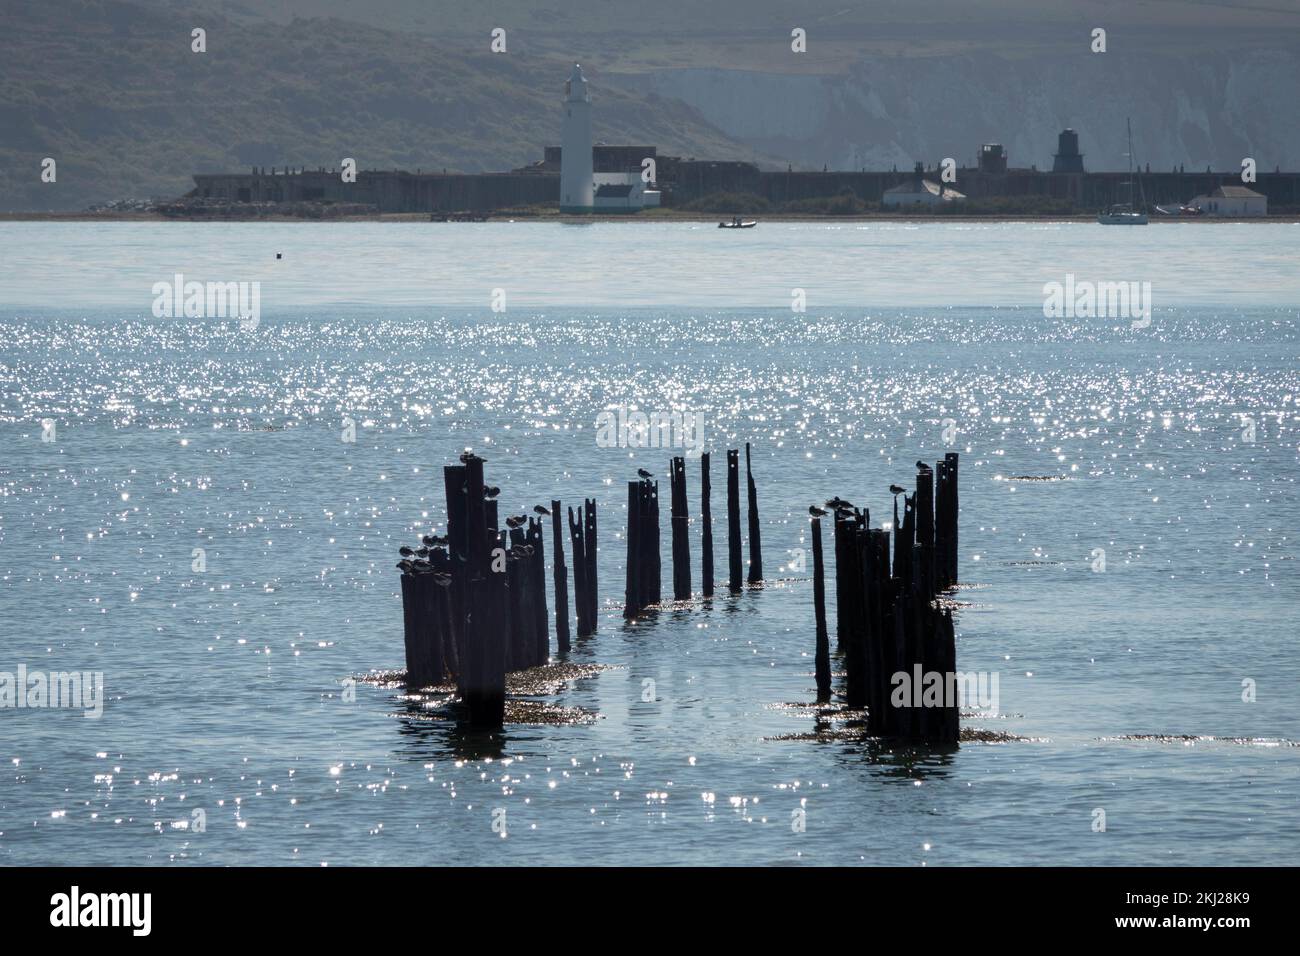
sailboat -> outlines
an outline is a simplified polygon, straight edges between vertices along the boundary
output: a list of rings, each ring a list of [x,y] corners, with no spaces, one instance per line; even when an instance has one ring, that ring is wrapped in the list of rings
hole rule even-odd
[[[1131,120],[1126,119],[1128,150],[1129,179],[1126,183],[1128,190],[1128,202],[1115,204],[1099,214],[1098,219],[1099,224],[1142,225],[1148,224],[1145,197],[1139,177],[1138,183],[1141,205],[1135,209],[1133,205],[1133,182],[1134,178],[1132,141],[1131,134]]]

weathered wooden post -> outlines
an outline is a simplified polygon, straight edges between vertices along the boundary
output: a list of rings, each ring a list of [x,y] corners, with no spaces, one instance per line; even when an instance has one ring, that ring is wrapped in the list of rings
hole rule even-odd
[[[528,584],[524,561],[516,556],[525,542],[525,532],[518,527],[501,532],[498,546],[506,553],[507,606],[509,618],[509,638],[506,665],[507,672],[521,669],[531,666],[533,648],[532,617],[528,607]]]
[[[534,550],[527,560],[530,578],[528,591],[530,596],[533,618],[533,662],[535,666],[545,665],[549,659],[549,617],[546,599],[544,555],[544,539],[541,520],[529,518],[527,542]]]
[[[843,657],[846,675],[845,688],[845,704],[851,711],[864,709],[868,702],[865,643],[866,609],[864,554],[866,548],[861,512],[856,512],[855,517],[844,519],[842,556],[844,564],[843,580],[845,595],[844,607],[845,617]]]
[[[956,586],[959,581],[959,467],[959,454],[955,452],[945,454],[945,459],[947,463],[949,496],[948,511],[950,525],[948,531],[949,559],[948,586]]]
[[[674,599],[678,601],[688,600],[691,596],[689,536],[685,461],[684,457],[674,457],[670,464],[671,506],[671,535],[673,570]]]
[[[465,701],[471,726],[480,729],[500,729],[504,719],[505,680],[504,651],[506,635],[503,628],[495,626],[493,609],[504,606],[505,577],[491,570],[490,547],[498,538],[487,528],[484,511],[483,458],[468,454],[462,458],[466,465],[464,488],[468,552],[467,569],[469,585],[464,630],[473,665],[466,689]]]
[[[702,530],[702,592],[704,597],[711,597],[714,592],[714,565],[711,505],[710,458],[708,453],[703,453],[701,457],[702,467],[701,498]]]
[[[553,583],[555,595],[555,621],[558,653],[567,653],[570,649],[570,624],[569,617],[567,568],[565,564],[562,529],[562,502],[558,500],[551,500],[551,509],[553,560]]]
[[[760,537],[760,524],[755,483],[752,475],[750,442],[745,443],[749,542],[750,564],[747,579],[750,584],[761,582],[763,578],[763,568]]]
[[[464,701],[467,691],[466,676],[471,663],[464,631],[465,616],[469,590],[466,482],[466,467],[462,465],[444,466],[444,484],[448,517],[447,535],[449,556],[453,569],[450,590],[452,633],[460,662],[457,685],[458,695]]]
[[[433,570],[439,577],[435,579],[435,600],[437,619],[436,629],[439,635],[439,644],[442,673],[439,682],[459,673],[458,649],[455,640],[452,626],[451,585],[451,565],[447,552],[439,548],[433,548],[430,553],[429,562]]]
[[[892,622],[889,618],[889,532],[879,529],[866,529],[865,593],[868,613],[866,625],[865,665],[868,687],[869,726],[877,736],[887,733],[888,709],[892,655],[886,648],[892,641]]]
[[[586,588],[587,564],[583,544],[583,533],[581,519],[575,519],[574,509],[570,507],[567,512],[574,566],[574,602],[577,618],[577,637],[584,637],[588,632],[586,619],[587,611]]]
[[[636,618],[643,606],[641,595],[641,582],[642,578],[641,559],[641,482],[628,481],[627,531],[627,550],[625,596],[624,619]]]
[[[584,521],[583,556],[586,566],[584,589],[587,598],[586,617],[586,630],[580,632],[580,636],[588,636],[597,630],[599,601],[598,594],[598,573],[597,569],[598,547],[596,499],[584,499]]]
[[[935,594],[934,565],[934,536],[933,471],[922,462],[918,462],[918,470],[916,490],[917,528],[917,543],[920,553],[920,579],[924,595],[929,598]]]
[[[729,590],[734,593],[741,591],[741,537],[740,526],[738,450],[727,450],[727,496],[729,571]]]
[[[814,571],[814,598],[816,629],[815,672],[818,694],[817,701],[824,703],[831,699],[831,675],[829,659],[829,643],[826,622],[824,573],[821,526],[819,517],[812,517],[811,525]]]
[[[935,587],[936,594],[948,588],[949,548],[947,537],[949,522],[947,511],[949,490],[948,485],[949,478],[946,461],[937,461],[934,468],[935,484],[935,544],[934,565]]]
[[[661,600],[661,573],[658,483],[645,479],[640,484],[640,529],[639,536],[640,558],[639,562],[640,576],[639,593],[641,608],[659,604]]]
[[[849,625],[847,604],[849,599],[848,585],[846,583],[847,560],[845,556],[847,525],[837,512],[832,517],[833,547],[835,558],[835,595],[836,617],[836,650],[842,653],[846,645],[846,637]]]
[[[406,672],[406,683],[409,689],[420,687],[420,642],[422,631],[420,619],[422,609],[415,572],[403,572],[400,579],[403,611],[403,626]]]

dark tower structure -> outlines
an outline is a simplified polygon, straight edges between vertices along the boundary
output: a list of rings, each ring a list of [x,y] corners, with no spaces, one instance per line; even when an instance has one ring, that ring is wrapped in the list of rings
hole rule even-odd
[[[1002,144],[983,144],[980,150],[978,162],[978,168],[981,173],[1005,173],[1007,169],[1007,154]]]
[[[1067,128],[1058,135],[1058,150],[1054,157],[1054,161],[1052,169],[1053,173],[1084,173],[1082,161],[1083,157],[1078,148],[1078,134],[1073,129]]]

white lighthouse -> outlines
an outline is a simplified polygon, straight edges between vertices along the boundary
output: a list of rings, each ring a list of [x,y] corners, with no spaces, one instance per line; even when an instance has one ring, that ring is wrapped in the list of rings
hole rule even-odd
[[[565,86],[564,115],[562,134],[561,172],[560,181],[561,191],[560,212],[565,213],[590,213],[594,208],[593,165],[593,148],[591,128],[591,101],[580,65],[576,63]]]

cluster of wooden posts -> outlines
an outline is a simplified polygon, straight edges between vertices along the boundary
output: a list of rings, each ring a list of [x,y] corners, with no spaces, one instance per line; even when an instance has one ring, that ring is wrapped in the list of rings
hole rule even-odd
[[[889,530],[869,528],[870,513],[837,498],[826,504],[834,511],[835,594],[837,642],[845,669],[844,697],[848,709],[865,709],[868,735],[950,743],[957,742],[960,721],[956,701],[946,694],[938,704],[920,701],[920,686],[929,674],[941,675],[942,687],[949,690],[956,667],[952,611],[936,606],[935,595],[957,583],[958,454],[950,453],[932,469],[919,461],[915,492],[911,496],[895,485],[892,568]],[[820,701],[831,698],[830,650],[826,624],[824,569],[820,509],[814,508],[811,523],[814,563],[814,598],[816,629],[815,673]],[[900,521],[897,497],[905,497]]]
[[[471,726],[492,729],[503,726],[506,672],[545,664],[549,660],[550,646],[544,567],[543,515],[551,517],[557,644],[561,653],[570,649],[567,567],[564,556],[561,501],[552,501],[550,508],[534,507],[535,516],[521,515],[499,520],[496,488],[484,486],[484,459],[467,453],[460,464],[443,468],[448,518],[446,536],[424,535],[419,548],[401,548],[401,585],[408,687],[423,687],[455,680]],[[568,516],[574,561],[574,600],[579,638],[595,632],[597,619],[597,524],[595,500],[587,499],[576,518],[571,507]]]
[[[624,618],[632,619],[662,601],[661,582],[659,486],[651,474],[642,470],[637,481],[628,482],[628,528]],[[685,457],[674,457],[669,464],[673,600],[684,601],[693,597]],[[727,488],[729,590],[736,593],[742,589],[742,549],[739,496],[739,450],[727,450],[728,479]],[[701,501],[702,595],[710,598],[714,592],[713,538],[711,504],[710,456],[706,453],[701,456]],[[762,582],[763,572],[757,498],[750,460],[750,445],[745,444],[748,499],[749,564],[748,583]]]
[[[821,518],[833,513],[836,633],[845,671],[844,700],[850,710],[865,710],[868,735],[948,743],[958,740],[957,702],[945,697],[937,707],[912,695],[895,693],[900,673],[913,685],[936,673],[948,689],[956,664],[952,611],[937,606],[935,596],[958,582],[958,454],[950,453],[932,469],[920,461],[913,494],[894,485],[893,537],[888,530],[870,528],[870,513],[838,498],[811,509],[816,635],[815,672],[819,701],[830,701],[832,690]],[[503,726],[506,672],[545,664],[550,654],[542,515],[551,517],[556,641],[560,653],[570,650],[568,568],[564,553],[561,501],[498,522],[497,489],[484,486],[483,459],[467,453],[460,464],[443,468],[448,512],[447,535],[425,535],[419,549],[402,548],[401,581],[408,686],[423,687],[455,680],[471,726],[494,729]],[[659,485],[644,469],[628,486],[627,558],[624,617],[631,619],[661,602]],[[567,512],[573,564],[573,592],[578,637],[595,633],[597,618],[597,523],[595,499]],[[683,601],[693,597],[685,458],[670,460],[673,599]],[[727,450],[728,587],[733,593],[742,590],[739,450]],[[714,592],[710,455],[701,455],[702,593],[707,598]],[[748,500],[749,584],[762,582],[763,570],[756,490],[747,443],[745,457]]]

